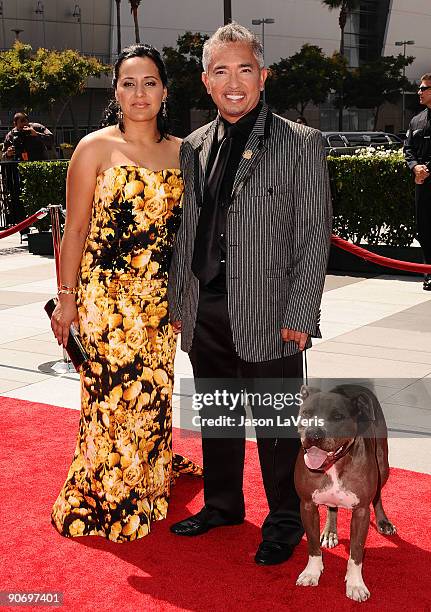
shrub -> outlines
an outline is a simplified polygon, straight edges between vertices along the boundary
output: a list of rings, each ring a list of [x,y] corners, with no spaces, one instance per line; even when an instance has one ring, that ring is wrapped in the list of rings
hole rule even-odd
[[[380,243],[393,246],[410,246],[415,235],[414,216],[414,183],[410,172],[406,165],[401,151],[378,151],[371,148],[361,150],[357,155],[334,157],[328,157],[334,212],[334,233],[345,239],[358,244],[362,240],[370,244]],[[61,204],[65,207],[65,181],[68,162],[29,162],[20,164],[20,173],[22,181],[22,200],[26,210],[27,216],[50,204]],[[36,223],[38,229],[46,229],[50,226],[49,216]]]
[[[394,246],[410,246],[415,235],[414,214],[414,184],[411,173],[406,165],[401,151],[377,151],[368,147],[355,155],[328,158],[334,213],[334,233],[351,242],[358,243],[362,240],[370,244],[381,243]]]
[[[50,204],[60,204],[65,208],[66,196],[66,176],[68,163],[60,161],[40,161],[38,162],[24,162],[19,164],[19,169],[21,181],[21,200],[24,206],[26,212],[26,216],[33,214],[42,208],[46,207]],[[35,225],[40,231],[49,229],[50,225],[50,215],[36,222]]]

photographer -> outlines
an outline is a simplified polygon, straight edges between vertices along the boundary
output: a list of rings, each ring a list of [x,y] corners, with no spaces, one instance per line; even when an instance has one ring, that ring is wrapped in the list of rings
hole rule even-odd
[[[34,161],[45,160],[49,158],[48,149],[52,147],[53,143],[53,134],[44,125],[37,123],[29,122],[28,116],[24,113],[19,112],[14,115],[14,128],[7,134],[3,144],[2,159],[12,161]]]
[[[53,134],[43,125],[36,123],[30,123],[27,114],[19,112],[14,115],[14,127],[6,136],[3,145],[1,160],[9,163],[1,164],[1,178],[6,191],[7,211],[7,218],[8,224],[15,224],[25,219],[25,211],[20,198],[20,179],[18,167],[18,162],[25,161],[37,161],[49,159],[48,148],[53,147]],[[28,233],[28,228],[20,232],[22,236]]]

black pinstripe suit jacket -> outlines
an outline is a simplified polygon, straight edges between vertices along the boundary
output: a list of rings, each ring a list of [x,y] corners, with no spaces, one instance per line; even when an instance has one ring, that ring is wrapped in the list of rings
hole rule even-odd
[[[272,113],[264,104],[245,148],[253,153],[250,159],[242,158],[233,184],[232,201],[228,211],[226,231],[227,253],[226,264],[228,307],[234,343],[239,357],[250,362],[265,361],[297,352],[297,344],[290,342],[283,348],[280,329],[286,327],[320,337],[318,321],[330,242],[331,224],[331,200],[327,167],[320,131],[291,122]],[[182,320],[182,350],[189,352],[192,344],[200,285],[190,268],[206,168],[215,130],[223,130],[222,123],[217,117],[213,122],[198,129],[184,140],[180,153],[180,163],[185,183],[182,221],[176,238],[169,277],[168,290],[171,321]]]

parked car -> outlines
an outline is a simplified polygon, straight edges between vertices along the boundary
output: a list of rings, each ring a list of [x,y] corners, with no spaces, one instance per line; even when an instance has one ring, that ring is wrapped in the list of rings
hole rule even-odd
[[[400,149],[403,145],[403,140],[394,134],[383,132],[322,132],[325,148],[327,155],[334,155],[336,156],[353,154],[357,149],[371,146],[386,149]]]

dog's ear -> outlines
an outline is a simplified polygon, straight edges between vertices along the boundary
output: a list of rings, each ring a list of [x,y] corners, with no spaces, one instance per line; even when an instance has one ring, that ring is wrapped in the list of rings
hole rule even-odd
[[[320,392],[320,389],[314,388],[306,385],[302,385],[300,391],[301,397],[304,402],[310,395]]]
[[[374,404],[372,395],[368,393],[364,389],[364,392],[362,392],[351,400],[352,406],[357,418],[357,422],[374,422],[376,417],[375,416]]]

